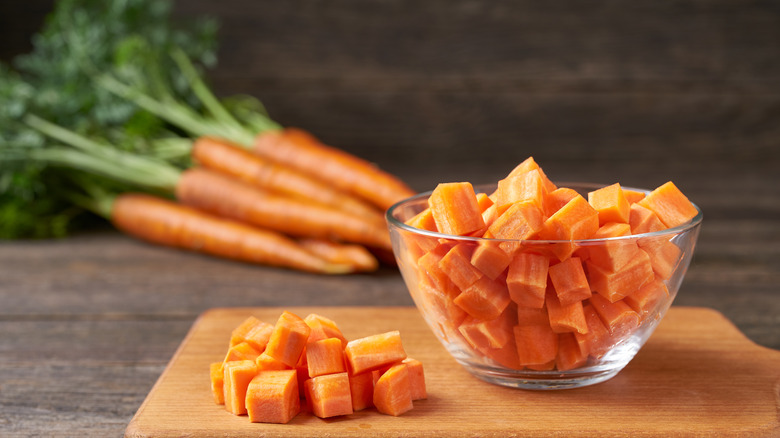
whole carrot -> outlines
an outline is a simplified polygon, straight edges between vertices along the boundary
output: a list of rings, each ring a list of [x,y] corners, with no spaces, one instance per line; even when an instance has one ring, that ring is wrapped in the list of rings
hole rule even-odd
[[[253,149],[256,153],[269,159],[283,164],[333,185],[333,186],[366,200],[384,210],[400,200],[415,194],[408,186],[395,176],[381,170],[367,161],[341,150],[323,144],[310,134],[300,129],[287,128],[280,131],[268,131],[257,135]]]
[[[353,272],[351,265],[327,262],[305,250],[295,242],[279,234],[213,216],[173,202],[149,195],[129,193],[117,196],[111,205],[109,215],[112,222],[116,227],[126,233],[153,243],[253,263],[296,269],[315,273],[340,274]]]
[[[389,234],[385,226],[329,207],[298,200],[264,191],[222,174],[202,168],[192,168],[183,172],[176,185],[176,197],[182,203],[207,212],[297,237],[312,237],[358,243],[373,247],[391,249]]]
[[[385,224],[382,214],[373,206],[325,183],[307,176],[287,166],[270,161],[252,152],[241,146],[220,138],[203,136],[194,141],[191,155],[201,166],[233,176],[248,183],[273,192],[329,206]]]
[[[351,265],[358,271],[370,272],[377,269],[379,262],[366,248],[360,245],[348,244],[344,244],[322,239],[316,239],[307,238],[298,240],[298,244],[303,248],[327,261],[334,263]]]

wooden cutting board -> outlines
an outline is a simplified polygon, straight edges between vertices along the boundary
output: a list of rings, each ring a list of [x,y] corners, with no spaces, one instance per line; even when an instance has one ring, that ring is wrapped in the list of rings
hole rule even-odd
[[[222,360],[231,329],[250,315],[274,323],[284,308],[237,308],[211,309],[200,316],[127,428],[126,437],[213,436],[249,437],[272,436],[569,436],[662,436],[679,435],[716,436],[780,436],[780,352],[755,345],[714,309],[673,307],[638,356],[615,378],[593,386],[569,390],[541,392],[506,388],[488,384],[470,375],[446,353],[413,307],[300,307],[287,309],[303,317],[313,311],[336,321],[348,339],[399,329],[408,355],[424,362],[429,398],[415,402],[415,408],[400,417],[385,416],[371,409],[346,416],[323,420],[304,412],[285,425],[250,423],[246,416],[235,417],[213,402],[208,375],[209,363]]]

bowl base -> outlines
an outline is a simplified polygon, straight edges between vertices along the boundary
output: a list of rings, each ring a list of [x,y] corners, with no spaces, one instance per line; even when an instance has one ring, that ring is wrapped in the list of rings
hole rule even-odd
[[[509,373],[488,368],[476,367],[470,364],[462,364],[472,375],[486,382],[512,388],[531,390],[557,390],[578,388],[597,384],[613,378],[621,369],[613,369],[584,372],[561,372],[557,373],[546,371],[518,371]]]

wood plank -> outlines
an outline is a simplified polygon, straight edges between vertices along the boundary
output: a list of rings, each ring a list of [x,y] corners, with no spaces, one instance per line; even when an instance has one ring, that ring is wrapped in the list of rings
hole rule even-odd
[[[322,420],[303,412],[286,425],[253,424],[245,417],[233,416],[214,404],[207,383],[208,363],[221,360],[230,330],[251,314],[263,320],[275,321],[282,308],[253,308],[211,309],[199,318],[127,429],[127,437],[228,435],[235,436],[465,436],[478,434],[482,436],[584,436],[596,434],[623,434],[633,436],[665,436],[679,434],[722,436],[741,434],[770,435],[780,432],[776,392],[780,381],[780,351],[766,349],[753,344],[719,313],[703,308],[673,308],[635,360],[613,379],[590,387],[554,392],[523,391],[488,384],[470,375],[453,360],[433,336],[415,308],[308,307],[287,309],[302,315],[317,312],[334,319],[349,339],[399,328],[408,354],[422,361],[425,368],[429,398],[415,403],[415,409],[400,417],[389,417],[368,409],[339,419]]]

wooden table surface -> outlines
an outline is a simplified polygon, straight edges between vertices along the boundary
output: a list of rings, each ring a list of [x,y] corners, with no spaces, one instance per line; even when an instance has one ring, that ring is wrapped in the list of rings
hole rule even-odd
[[[531,154],[555,181],[584,181],[652,188],[672,179],[705,213],[697,250],[674,305],[710,307],[720,311],[756,344],[780,350],[780,85],[780,16],[776,3],[755,1],[691,0],[669,3],[596,1],[547,4],[531,1],[382,1],[302,2],[188,0],[177,4],[177,15],[213,14],[222,21],[219,65],[211,75],[217,92],[256,94],[280,124],[305,127],[326,141],[360,155],[403,177],[415,190],[430,190],[439,181],[494,182]],[[413,305],[398,272],[389,266],[369,275],[326,277],[245,265],[148,245],[104,228],[61,240],[0,242],[0,436],[120,436],[198,315],[212,307]],[[29,49],[29,37],[51,6],[51,0],[1,3],[0,15],[0,58],[4,60]]]

